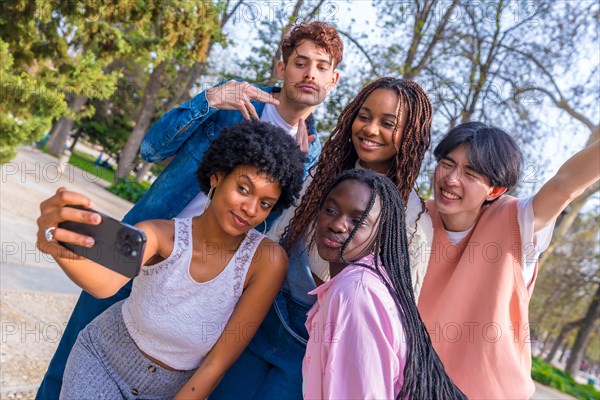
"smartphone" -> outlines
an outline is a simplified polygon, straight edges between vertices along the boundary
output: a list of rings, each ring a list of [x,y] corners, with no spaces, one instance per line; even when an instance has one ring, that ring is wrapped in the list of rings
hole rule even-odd
[[[94,225],[68,221],[59,223],[58,227],[81,234],[92,237],[96,243],[90,248],[63,242],[58,242],[64,247],[79,255],[130,278],[135,277],[139,272],[142,265],[142,259],[146,242],[146,237],[143,231],[133,226],[126,224],[97,211],[82,206],[66,205],[70,207],[96,213],[101,216],[100,224]]]

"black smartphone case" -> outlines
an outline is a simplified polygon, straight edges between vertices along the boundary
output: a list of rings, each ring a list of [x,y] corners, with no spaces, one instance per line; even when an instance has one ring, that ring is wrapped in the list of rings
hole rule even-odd
[[[146,237],[143,231],[133,226],[129,225],[89,208],[78,206],[67,206],[100,214],[102,219],[100,224],[92,225],[68,221],[60,223],[58,227],[95,238],[95,245],[89,248],[62,242],[58,242],[64,247],[79,255],[91,260],[123,275],[130,278],[134,277],[139,273],[142,263],[142,259],[146,241]]]

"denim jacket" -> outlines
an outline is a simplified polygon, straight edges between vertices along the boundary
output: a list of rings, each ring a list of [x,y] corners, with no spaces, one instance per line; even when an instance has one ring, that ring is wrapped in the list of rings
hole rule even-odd
[[[217,137],[223,128],[244,120],[243,114],[236,110],[219,110],[210,106],[206,98],[206,92],[202,92],[189,101],[163,115],[158,121],[154,123],[146,135],[141,145],[141,154],[144,159],[151,162],[158,162],[174,155],[174,157],[153,184],[149,190],[124,217],[123,221],[130,224],[149,219],[170,219],[178,215],[201,190],[196,177],[196,171],[211,141]],[[318,160],[322,146],[318,139],[311,142],[304,166],[304,177],[307,176],[309,168]],[[316,126],[312,114],[307,120],[310,134],[316,135]],[[251,101],[259,116],[263,113],[265,103]],[[254,85],[269,93],[281,91],[279,87],[263,87]],[[278,217],[280,213],[272,213],[267,220],[268,226]]]

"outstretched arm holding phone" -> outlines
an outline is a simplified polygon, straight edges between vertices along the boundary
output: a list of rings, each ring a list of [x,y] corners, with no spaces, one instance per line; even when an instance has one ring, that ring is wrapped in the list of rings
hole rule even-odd
[[[76,284],[96,298],[106,298],[115,294],[130,278],[122,274],[81,256],[62,246],[58,242],[68,243],[88,248],[94,246],[94,238],[71,231],[59,226],[60,223],[67,221],[93,225],[99,225],[102,219],[100,215],[96,213],[68,206],[81,206],[89,208],[93,207],[91,200],[82,194],[69,191],[64,188],[59,188],[55,195],[45,201],[40,205],[41,215],[38,221],[38,234],[37,247],[43,252],[52,256],[71,280]],[[150,258],[162,253],[159,243],[163,243],[164,247],[168,247],[168,240],[158,238],[157,232],[163,232],[173,225],[168,221],[146,221],[135,225],[145,233],[147,239],[145,248],[142,255],[142,264],[146,263]],[[52,241],[46,237],[46,230],[51,227]],[[99,248],[98,251],[114,251],[114,249],[104,248]],[[115,236],[114,240],[119,240]]]

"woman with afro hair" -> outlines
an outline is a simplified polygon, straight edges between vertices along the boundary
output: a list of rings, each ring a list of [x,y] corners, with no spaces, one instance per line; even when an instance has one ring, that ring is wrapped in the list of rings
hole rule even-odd
[[[197,172],[199,184],[210,200],[202,214],[192,218],[144,221],[136,224],[147,236],[141,272],[134,282],[130,297],[113,305],[82,330],[68,359],[60,398],[64,399],[85,398],[166,398],[204,399],[210,394],[225,372],[247,345],[266,314],[285,276],[288,262],[285,250],[253,228],[262,223],[271,211],[288,207],[298,197],[302,184],[303,156],[294,140],[281,129],[265,122],[254,121],[240,123],[222,130],[221,135],[211,143]],[[71,279],[83,289],[97,298],[106,298],[118,291],[130,279],[73,253],[56,242],[65,242],[92,247],[93,239],[58,227],[53,230],[49,241],[46,231],[64,221],[98,224],[101,218],[95,213],[64,206],[68,205],[91,206],[91,200],[83,195],[60,188],[55,195],[41,204],[42,214],[38,221],[38,248],[53,257]]]

